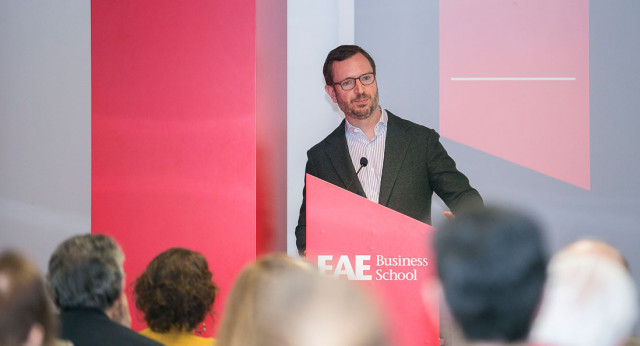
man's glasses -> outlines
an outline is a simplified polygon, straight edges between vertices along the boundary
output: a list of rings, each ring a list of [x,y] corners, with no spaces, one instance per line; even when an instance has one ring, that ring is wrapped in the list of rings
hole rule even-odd
[[[339,85],[345,91],[353,90],[356,84],[356,80],[359,80],[362,85],[370,85],[374,83],[375,77],[374,73],[370,72],[371,73],[366,73],[358,77],[354,78],[347,78],[339,82],[332,84],[335,85]]]

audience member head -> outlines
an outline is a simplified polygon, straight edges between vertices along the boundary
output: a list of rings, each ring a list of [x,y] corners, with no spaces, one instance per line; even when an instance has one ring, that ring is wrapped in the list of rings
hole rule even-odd
[[[54,342],[56,331],[56,325],[52,307],[47,297],[42,277],[32,262],[21,254],[11,251],[0,253],[0,345],[49,345]]]
[[[203,255],[197,252],[182,248],[172,248],[161,253],[151,261],[142,275],[136,280],[134,293],[137,308],[143,312],[145,320],[151,330],[162,333],[172,331],[192,331],[201,323],[210,312],[216,296],[216,288],[212,281],[212,274],[209,269],[207,261]]]
[[[601,256],[609,259],[622,265],[625,269],[630,269],[627,261],[617,249],[604,242],[593,239],[582,239],[570,244],[561,251],[558,255],[567,254],[592,254]]]
[[[620,253],[608,244],[592,240],[582,240],[568,246],[552,258],[548,270],[548,277],[540,310],[531,333],[531,341],[552,345],[596,346],[619,345],[630,335],[638,315],[637,291],[632,278],[626,266],[626,262]]]
[[[128,308],[123,292],[124,278],[123,264],[124,260],[124,254],[113,238],[100,234],[86,234],[73,237],[65,241],[57,247],[50,259],[47,278],[56,305],[62,309],[84,309],[93,308],[105,311],[111,319],[125,325],[130,323]]]
[[[379,316],[366,296],[349,282],[324,277],[315,271],[308,263],[281,255],[271,255],[261,258],[244,269],[235,283],[227,303],[226,310],[218,336],[217,346],[277,346],[281,345],[302,346],[330,345],[335,346],[379,346],[386,345]]]
[[[447,305],[468,342],[484,342],[511,343],[526,340],[534,314],[539,303],[545,278],[547,256],[541,231],[537,223],[529,217],[518,212],[495,208],[488,208],[459,214],[436,231],[434,240],[438,273],[444,292]]]

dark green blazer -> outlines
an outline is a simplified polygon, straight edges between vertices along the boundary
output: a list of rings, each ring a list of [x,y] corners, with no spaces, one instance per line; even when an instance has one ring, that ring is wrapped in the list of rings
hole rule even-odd
[[[439,141],[439,134],[431,129],[400,118],[387,111],[388,117],[386,141],[379,199],[379,204],[431,225],[431,199],[434,192],[444,201],[451,211],[455,213],[466,207],[482,206],[483,202],[479,192],[471,187],[466,176],[456,169],[456,165]],[[306,166],[307,173],[340,187],[345,188],[351,183],[348,190],[361,196],[365,196],[350,157],[345,132],[345,120],[327,137],[307,152],[308,160]],[[303,192],[303,199],[297,226],[295,230],[297,247],[301,254],[306,248],[306,186]]]

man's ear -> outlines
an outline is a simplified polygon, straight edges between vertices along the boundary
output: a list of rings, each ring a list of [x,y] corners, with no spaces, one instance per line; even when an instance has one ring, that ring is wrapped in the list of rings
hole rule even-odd
[[[334,103],[337,103],[337,99],[336,94],[334,87],[329,85],[325,85],[325,89],[326,93],[330,96]]]
[[[105,312],[106,314],[112,321],[117,323],[128,328],[132,327],[131,326],[131,317],[127,297],[123,291],[117,300],[114,302],[113,306],[109,307]]]

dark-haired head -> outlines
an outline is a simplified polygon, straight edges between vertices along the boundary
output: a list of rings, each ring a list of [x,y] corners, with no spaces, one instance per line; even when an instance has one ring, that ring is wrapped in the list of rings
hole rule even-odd
[[[523,340],[527,337],[536,308],[539,303],[546,276],[547,257],[542,234],[538,224],[531,218],[518,212],[495,208],[487,208],[460,214],[437,230],[434,241],[439,275],[444,291],[447,304],[458,324],[469,341],[502,341],[511,342]]]
[[[207,261],[203,255],[197,252],[182,248],[172,248],[161,253],[151,261],[142,275],[136,280],[134,292],[136,303],[136,307],[144,313],[145,321],[152,331],[161,333],[172,331],[192,331],[202,322],[211,311],[216,295],[217,289],[212,280],[212,274],[209,269]]]
[[[325,79],[326,85],[333,85],[336,81],[333,80],[333,63],[336,61],[343,61],[347,59],[352,57],[357,54],[361,54],[365,56],[369,62],[372,68],[374,75],[376,74],[376,66],[374,61],[372,57],[362,48],[356,45],[341,45],[329,52],[326,58],[323,68],[323,74]]]

